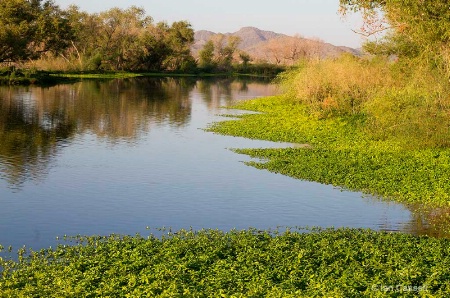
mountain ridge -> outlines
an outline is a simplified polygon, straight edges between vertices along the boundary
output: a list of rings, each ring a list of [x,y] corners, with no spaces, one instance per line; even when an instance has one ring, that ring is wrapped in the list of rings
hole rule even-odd
[[[200,30],[195,32],[194,37],[195,41],[191,49],[195,57],[198,53],[209,40],[215,36],[220,34],[226,37],[233,36],[238,36],[241,40],[237,50],[248,53],[254,61],[262,61],[277,64],[293,64],[295,61],[295,55],[300,56],[304,55],[315,56],[322,58],[337,56],[343,53],[350,53],[357,56],[361,55],[361,50],[343,46],[338,46],[316,39],[306,38],[299,36],[291,36],[284,34],[266,30],[262,30],[258,28],[250,26],[240,28],[237,32],[218,33],[207,30]]]

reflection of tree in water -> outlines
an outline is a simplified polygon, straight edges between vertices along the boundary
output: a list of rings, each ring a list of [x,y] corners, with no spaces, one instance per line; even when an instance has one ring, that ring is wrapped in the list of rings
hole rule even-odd
[[[70,121],[65,121],[65,116],[64,111],[52,110],[45,113],[40,113],[36,110],[27,106],[24,102],[16,102],[12,99],[13,95],[11,89],[11,94],[5,96],[4,92],[0,92],[0,177],[5,178],[12,185],[19,185],[29,179],[38,180],[44,171],[45,172],[51,156],[55,154],[57,148],[56,143],[61,142],[70,138],[74,131],[74,123]]]
[[[412,217],[411,221],[407,227],[405,227],[405,232],[411,233],[417,235],[427,235],[435,237],[441,237],[450,238],[450,208],[446,207],[436,207],[417,205],[411,205],[407,208],[411,210]]]
[[[165,122],[180,126],[184,125],[189,121],[191,112],[189,93],[195,84],[195,81],[191,82],[189,80],[164,78],[157,79],[145,78],[136,79],[116,80],[104,82],[88,81],[81,84],[76,84],[74,89],[68,90],[61,86],[63,92],[71,91],[73,93],[64,95],[70,97],[77,103],[73,111],[77,113],[77,128],[82,131],[91,130],[97,135],[116,141],[122,138],[136,138],[140,132],[145,131],[153,124]]]
[[[5,179],[12,185],[18,186],[27,180],[35,180],[44,175],[48,165],[60,146],[77,133],[91,132],[112,142],[139,138],[139,133],[166,121],[177,126],[185,125],[189,120],[191,112],[189,93],[195,85],[195,80],[162,78],[142,78],[138,79],[104,81],[86,81],[72,85],[60,85],[49,88],[27,87],[0,87],[0,177]]]
[[[261,95],[266,96],[273,95],[276,91],[273,85],[270,85],[270,79],[266,78],[239,78],[225,77],[220,79],[214,78],[205,78],[197,82],[197,87],[202,96],[202,98],[209,108],[217,108],[229,104],[238,97],[239,93],[245,93],[250,98],[261,96]],[[253,93],[247,93],[250,89]]]

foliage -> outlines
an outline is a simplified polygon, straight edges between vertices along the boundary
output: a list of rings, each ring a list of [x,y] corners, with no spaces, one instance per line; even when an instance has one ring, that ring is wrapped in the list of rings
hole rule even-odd
[[[167,70],[179,70],[186,66],[186,61],[192,61],[189,48],[193,41],[193,30],[188,22],[174,22],[171,26],[163,22],[154,25],[152,18],[146,15],[144,9],[133,6],[127,9],[112,8],[97,15],[91,15],[81,12],[75,7],[71,7],[69,11],[73,27],[77,29],[78,35],[71,49],[73,54],[71,59],[66,59],[70,61],[77,57],[77,61],[82,64],[78,70],[150,70],[154,71]]]
[[[99,297],[258,297],[359,297],[363,296],[382,297],[396,295],[445,297],[450,291],[449,275],[450,259],[449,240],[364,230],[344,229],[312,229],[289,229],[285,231],[233,230],[226,233],[215,230],[188,231],[183,230],[158,238],[152,235],[146,239],[140,236],[77,237],[71,238],[78,243],[70,246],[61,244],[55,249],[46,249],[26,255],[26,249],[19,250],[17,262],[10,260],[0,260],[3,271],[0,281],[0,291],[3,297]]]
[[[438,72],[412,65],[408,62],[394,62],[381,58],[360,58],[349,56],[343,56],[339,58],[319,61],[305,61],[296,68],[286,72],[280,76],[279,80],[287,94],[293,102],[297,102],[307,107],[307,112],[318,118],[337,117],[357,115],[364,116],[367,120],[364,124],[367,133],[371,134],[374,139],[394,139],[412,144],[406,147],[448,147],[450,143],[450,100],[447,95],[450,90],[450,85]]]
[[[2,0],[0,3],[0,62],[9,61],[14,61],[23,59],[34,58],[43,52],[49,52],[57,53],[65,49],[68,45],[67,43],[71,36],[71,32],[62,10],[51,0],[38,0],[34,1],[16,0]]]
[[[450,40],[450,12],[447,1],[420,0],[340,0],[341,10],[344,14],[350,11],[357,11],[362,12],[365,22],[361,33],[369,36],[382,31],[388,31],[382,41],[373,43],[368,47],[376,53],[394,54],[401,58],[415,59],[417,63],[421,63],[433,68],[437,68],[442,71],[447,77],[450,76],[450,53],[448,49]]]
[[[42,71],[38,71],[35,69],[17,69],[14,67],[8,67],[4,68],[0,68],[0,85],[28,85],[32,84],[49,85],[56,83],[58,81],[60,82],[64,80],[58,80],[54,78],[47,72]]]
[[[51,71],[122,70],[176,70],[187,71],[195,67],[195,61],[190,52],[190,46],[194,40],[194,32],[189,23],[185,21],[174,22],[170,25],[163,22],[153,25],[153,19],[145,13],[144,9],[133,6],[127,9],[113,8],[94,15],[81,11],[77,7],[72,5],[66,10],[62,10],[51,0],[28,1],[24,0],[5,0],[0,3],[0,63],[5,61],[17,63],[29,59],[32,66]]]
[[[199,53],[199,67],[204,70],[204,71],[209,72],[214,68],[215,68],[214,57],[214,44],[212,40],[208,40],[205,44],[202,49]]]
[[[235,72],[255,75],[274,76],[285,68],[262,63],[250,64],[250,57],[245,53],[236,53],[240,39],[234,36],[216,35],[200,53],[198,64],[191,53],[190,48],[194,41],[194,32],[189,21],[176,21],[171,24],[165,22],[153,23],[153,19],[141,8],[134,6],[124,9],[115,7],[99,13],[86,13],[73,4],[65,10],[56,5],[53,0],[28,1],[24,0],[5,0],[0,3],[0,63],[5,62],[18,68],[32,68],[45,71],[58,72],[101,72],[108,71],[161,72],[208,73],[224,73],[231,74]],[[235,64],[238,60],[243,63]]]
[[[363,59],[347,54],[336,59],[320,60],[306,60],[301,63],[294,69],[283,74],[279,79],[287,93],[301,103],[307,105],[310,112],[315,114],[320,117],[324,117],[332,115],[348,115],[360,113],[365,102],[369,100],[371,96],[381,88],[389,88],[395,85],[396,81],[395,77],[389,70],[389,66],[384,60],[378,59]]]
[[[238,46],[241,41],[239,37],[235,36],[230,36],[229,35],[227,39],[224,34],[218,34],[208,41],[207,41],[199,53],[199,66],[203,71],[210,72],[214,71],[225,72],[232,70],[233,66],[232,64],[235,57],[234,58]],[[246,57],[246,64],[249,60],[249,57]]]

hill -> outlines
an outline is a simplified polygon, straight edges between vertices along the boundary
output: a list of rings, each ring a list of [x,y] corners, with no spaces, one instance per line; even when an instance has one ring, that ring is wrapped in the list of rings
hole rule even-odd
[[[198,56],[198,52],[202,49],[206,42],[216,35],[222,34],[226,37],[231,36],[238,36],[241,40],[238,49],[249,54],[254,61],[264,61],[276,64],[291,64],[300,57],[310,56],[325,58],[323,57],[337,56],[345,52],[351,53],[358,56],[362,53],[359,50],[348,47],[336,46],[317,39],[310,39],[297,36],[290,36],[283,34],[270,31],[261,30],[254,27],[244,27],[237,31],[232,33],[217,33],[205,30],[195,31],[195,42],[191,49],[195,57]]]

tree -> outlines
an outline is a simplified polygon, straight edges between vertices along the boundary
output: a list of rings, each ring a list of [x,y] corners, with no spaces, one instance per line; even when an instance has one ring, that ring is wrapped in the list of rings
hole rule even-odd
[[[189,64],[195,63],[190,51],[190,47],[194,41],[194,31],[191,26],[191,24],[186,21],[179,21],[177,22],[173,22],[171,26],[167,28],[165,38],[165,43],[170,47],[170,52],[165,61],[166,69],[173,70],[184,70],[185,68],[189,68]]]
[[[343,14],[350,12],[359,12],[363,14],[364,24],[358,33],[368,36],[373,36],[381,32],[385,33],[384,37],[379,41],[373,41],[368,44],[367,49],[375,53],[382,54],[394,54],[400,57],[415,58],[422,61],[431,62],[431,66],[437,67],[450,76],[450,11],[448,1],[422,0],[340,0],[341,12]]]
[[[23,59],[27,57],[27,45],[33,34],[30,24],[34,18],[30,5],[27,1],[17,0],[0,1],[0,62]]]
[[[249,63],[252,59],[250,55],[248,53],[241,51],[239,54],[239,58],[241,59],[244,70],[245,69],[247,68]]]
[[[140,39],[142,31],[151,26],[152,18],[145,15],[145,11],[141,8],[133,6],[127,9],[113,8],[99,14],[100,26],[96,46],[100,49],[101,53],[108,65],[104,66],[114,70],[133,68],[134,63],[138,55],[142,54],[139,49],[143,49],[140,46],[141,39]]]
[[[35,0],[31,1],[21,0],[2,0],[0,3],[0,62],[5,61],[14,61],[37,57],[43,53],[51,51],[56,53],[66,48],[71,37],[71,31],[68,20],[62,10],[51,0]]]
[[[54,54],[57,54],[63,51],[70,45],[70,41],[73,37],[73,32],[68,19],[67,14],[51,1],[44,1],[42,5],[34,8],[36,15],[34,26],[32,26],[34,31],[34,41],[29,46],[37,58],[43,53],[50,52]],[[38,0],[33,2],[39,2]]]
[[[227,37],[223,34],[217,34],[211,39],[214,45],[215,53],[215,62],[217,67],[221,70],[227,71],[231,69],[234,56],[238,46],[241,41],[240,37],[231,35]]]
[[[194,40],[194,32],[190,24],[184,21],[174,22],[171,27],[165,22],[160,22],[154,26],[148,28],[141,37],[141,46],[143,47],[144,51],[140,58],[141,64],[142,67],[148,70],[158,71],[165,70],[180,70],[184,71],[195,66],[195,61],[191,55],[190,46]]]
[[[99,16],[96,14],[90,14],[86,12],[80,11],[79,6],[71,5],[66,11],[69,22],[72,29],[73,35],[70,42],[70,46],[64,54],[64,58],[68,61],[78,61],[78,65],[80,69],[98,69],[101,65],[101,55],[97,46],[96,46],[101,24]]]
[[[270,40],[267,45],[266,50],[266,56],[268,60],[277,65],[281,64],[286,65],[293,65],[301,59],[310,59],[314,57],[320,57],[320,41],[308,40],[297,35],[293,37],[288,36]]]
[[[143,53],[140,58],[141,68],[147,70],[155,71],[159,71],[164,70],[164,64],[166,57],[170,54],[171,50],[169,46],[165,41],[165,37],[168,27],[166,23],[159,23],[155,26],[150,27],[142,33],[141,40],[143,49]]]
[[[214,43],[210,40],[206,42],[206,43],[200,51],[199,54],[199,67],[203,69],[204,70],[208,71],[212,70],[215,66],[214,59],[214,49],[215,51]]]

